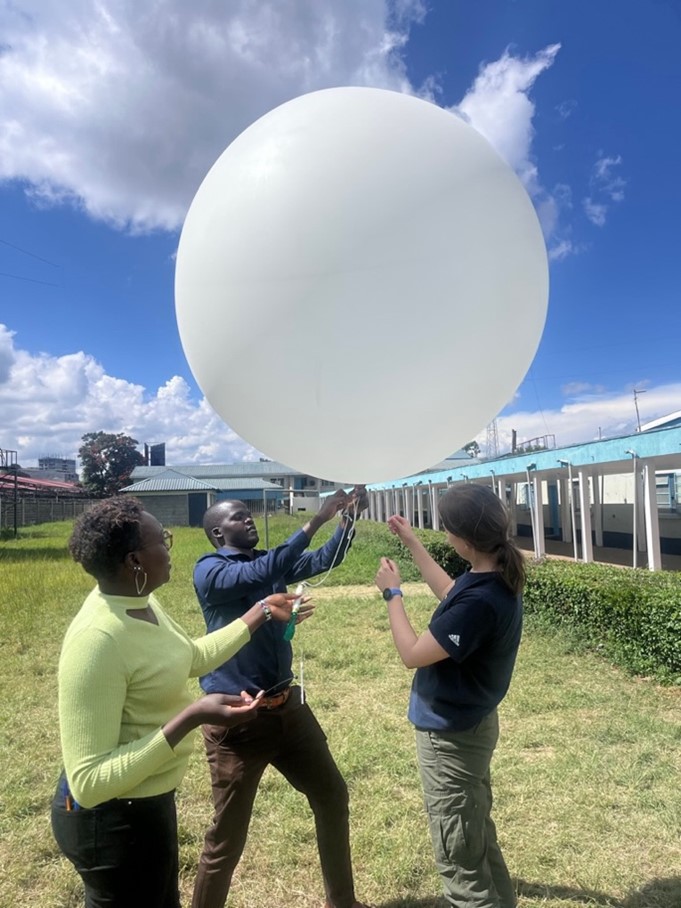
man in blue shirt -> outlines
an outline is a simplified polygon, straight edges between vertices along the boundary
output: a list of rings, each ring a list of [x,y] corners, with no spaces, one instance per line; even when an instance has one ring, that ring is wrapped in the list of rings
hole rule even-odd
[[[202,727],[210,771],[215,811],[212,825],[206,833],[191,908],[224,908],[233,874],[244,848],[256,792],[264,770],[270,764],[307,797],[315,818],[317,839],[326,895],[326,908],[368,908],[355,900],[349,841],[348,789],[331,755],[323,730],[307,704],[302,701],[300,688],[292,684],[292,647],[284,638],[285,624],[266,623],[246,646],[231,660],[200,680],[205,692],[232,693],[266,691],[263,703],[252,721],[230,731],[214,726]],[[217,551],[200,557],[194,569],[194,585],[209,632],[226,625],[259,601],[267,612],[267,596],[339,565],[351,545],[355,513],[366,506],[364,489],[358,486],[349,496],[342,490],[327,498],[315,516],[281,545],[267,551],[255,549],[259,539],[253,518],[242,501],[220,501],[208,510],[204,518],[204,530]],[[305,552],[318,529],[342,510],[340,525],[328,542],[313,552]]]

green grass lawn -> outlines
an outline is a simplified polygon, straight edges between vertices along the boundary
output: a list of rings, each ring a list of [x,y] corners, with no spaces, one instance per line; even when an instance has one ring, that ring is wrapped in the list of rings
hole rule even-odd
[[[579,653],[564,636],[527,627],[511,691],[501,708],[502,736],[493,767],[495,817],[511,874],[517,882],[521,908],[592,906],[624,908],[680,908],[681,900],[681,691],[628,677],[594,655]],[[397,553],[385,527],[360,522],[353,552],[316,595],[316,616],[300,627],[294,640],[297,671],[302,657],[308,698],[319,718],[351,791],[353,849],[358,897],[386,908],[433,908],[442,904],[421,803],[412,730],[405,715],[411,673],[402,668],[392,646],[384,606],[371,582],[380,555]],[[49,803],[60,766],[56,700],[56,670],[62,635],[93,583],[67,555],[68,524],[49,524],[24,532],[19,540],[0,543],[0,685],[0,908],[74,908],[83,904],[79,878],[57,850],[49,828]],[[316,908],[323,902],[312,821],[305,800],[268,770],[257,799],[248,845],[230,894],[229,908]],[[198,743],[179,797],[183,904],[188,904],[196,862],[211,812],[207,769]],[[199,530],[176,529],[172,581],[157,593],[167,611],[193,634],[204,630],[191,585],[192,562],[207,546]],[[417,627],[424,628],[435,603],[421,584],[406,582],[406,604]],[[292,517],[270,521],[270,544],[283,539],[300,522]]]

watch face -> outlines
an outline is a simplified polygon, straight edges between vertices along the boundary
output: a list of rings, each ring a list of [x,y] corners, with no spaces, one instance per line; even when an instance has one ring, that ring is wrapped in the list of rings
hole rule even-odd
[[[389,601],[393,598],[393,594],[391,589],[386,587],[383,591],[383,597],[385,601]]]

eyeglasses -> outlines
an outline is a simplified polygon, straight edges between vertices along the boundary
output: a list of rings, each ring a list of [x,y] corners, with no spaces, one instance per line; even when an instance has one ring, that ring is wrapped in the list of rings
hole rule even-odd
[[[166,529],[162,529],[162,537],[161,541],[168,551],[171,549],[173,544],[173,536],[172,532]],[[142,550],[158,543],[154,541],[141,546],[139,546],[138,550]]]

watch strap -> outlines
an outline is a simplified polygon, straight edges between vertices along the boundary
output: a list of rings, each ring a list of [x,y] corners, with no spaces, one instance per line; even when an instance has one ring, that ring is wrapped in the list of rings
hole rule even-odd
[[[399,588],[386,588],[383,592],[383,597],[385,601],[389,601],[396,596],[403,596],[402,590]]]

